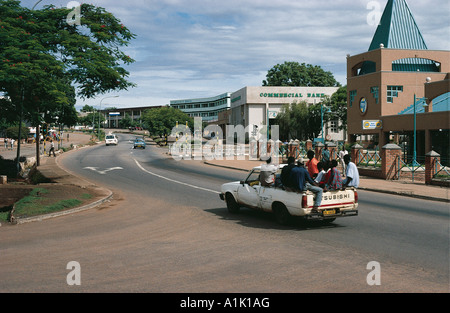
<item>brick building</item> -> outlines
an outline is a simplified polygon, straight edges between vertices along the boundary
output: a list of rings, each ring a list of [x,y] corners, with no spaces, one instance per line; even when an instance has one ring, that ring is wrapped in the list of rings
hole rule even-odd
[[[437,151],[444,159],[449,157],[449,124],[450,51],[428,50],[424,40],[405,0],[389,0],[383,14],[368,51],[354,56],[347,56],[348,124],[349,142],[361,141],[372,142],[380,148],[392,141],[403,146],[407,155],[423,156],[432,150]]]

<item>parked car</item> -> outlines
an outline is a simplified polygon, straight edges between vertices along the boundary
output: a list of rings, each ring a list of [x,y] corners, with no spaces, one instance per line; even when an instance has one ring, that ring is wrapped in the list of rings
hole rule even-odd
[[[135,142],[134,140],[134,144],[133,148],[135,149],[140,148],[144,149],[146,148],[146,144],[144,140],[145,139],[140,138],[136,138]]]
[[[106,146],[113,145],[118,145],[118,139],[116,135],[114,134],[108,134],[107,136],[106,134],[105,140]]]

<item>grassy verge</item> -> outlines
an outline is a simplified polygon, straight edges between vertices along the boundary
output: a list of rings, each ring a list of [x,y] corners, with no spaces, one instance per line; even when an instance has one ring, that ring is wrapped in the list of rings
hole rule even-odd
[[[8,222],[9,220],[10,215],[10,211],[11,211],[13,207],[11,206],[3,208],[0,212],[0,222]]]
[[[19,218],[31,217],[34,216],[51,213],[68,209],[79,206],[83,203],[83,200],[91,199],[92,195],[86,193],[82,194],[77,198],[65,199],[55,199],[52,195],[52,191],[44,188],[36,188],[31,191],[29,195],[16,202],[15,206],[14,217]]]

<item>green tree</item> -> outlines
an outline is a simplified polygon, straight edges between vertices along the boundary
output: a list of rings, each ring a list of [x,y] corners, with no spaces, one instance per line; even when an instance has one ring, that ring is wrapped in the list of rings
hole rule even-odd
[[[327,72],[320,67],[309,64],[294,62],[285,62],[282,64],[277,64],[269,70],[266,76],[266,80],[263,81],[263,86],[294,86],[315,87],[313,86],[322,87],[331,87],[340,86],[339,82],[337,82],[331,72]]]
[[[135,121],[133,121],[128,113],[126,113],[124,117],[124,118],[119,121],[119,126],[122,128],[127,128],[131,126],[135,126]]]
[[[36,126],[41,124],[43,115],[46,122],[58,121],[71,126],[76,120],[76,112],[74,108],[76,93],[82,98],[91,98],[99,94],[117,90],[125,90],[135,85],[127,80],[129,73],[122,67],[135,61],[121,51],[120,47],[128,45],[129,41],[135,37],[118,19],[104,9],[83,3],[80,7],[80,25],[69,23],[67,19],[72,10],[47,6],[40,10],[32,10],[22,7],[19,1],[9,0],[0,0],[0,95],[4,95],[8,100],[1,103],[0,115],[20,124],[22,120],[27,120]],[[20,154],[20,144],[16,153]]]
[[[147,128],[151,134],[156,135],[170,135],[173,128],[177,126],[177,121],[179,125],[185,125],[188,121],[188,127],[192,130],[194,127],[194,120],[185,113],[178,109],[170,107],[163,107],[159,108],[151,109],[145,111],[142,118],[145,128]]]
[[[330,106],[330,108],[333,114],[331,115],[338,118],[340,122],[339,129],[344,130],[348,129],[347,128],[347,86],[343,86],[338,89],[331,97],[329,102]]]
[[[78,123],[84,126],[87,126],[97,128],[99,127],[99,121],[101,126],[106,120],[103,114],[97,111],[94,112],[91,112],[86,115],[86,116],[78,118]]]
[[[20,134],[21,139],[25,139],[28,138],[29,132],[29,128],[24,125],[22,125],[20,132],[18,126],[13,126],[6,129],[6,136],[9,138],[13,138],[16,140],[20,139],[19,138],[19,132]]]
[[[81,110],[81,112],[87,113],[88,112],[94,112],[95,110],[96,109],[92,106],[86,105],[85,104]]]
[[[284,104],[276,119],[277,126],[279,124],[280,137],[284,139],[292,138],[301,140],[302,141],[317,138],[321,131],[321,104],[309,105],[305,100],[300,102],[295,102],[291,104]]]

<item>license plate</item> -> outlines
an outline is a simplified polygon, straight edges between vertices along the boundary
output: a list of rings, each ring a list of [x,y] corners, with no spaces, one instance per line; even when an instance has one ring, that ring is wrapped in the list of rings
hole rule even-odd
[[[335,215],[336,214],[336,210],[324,210],[323,212],[323,216]]]

